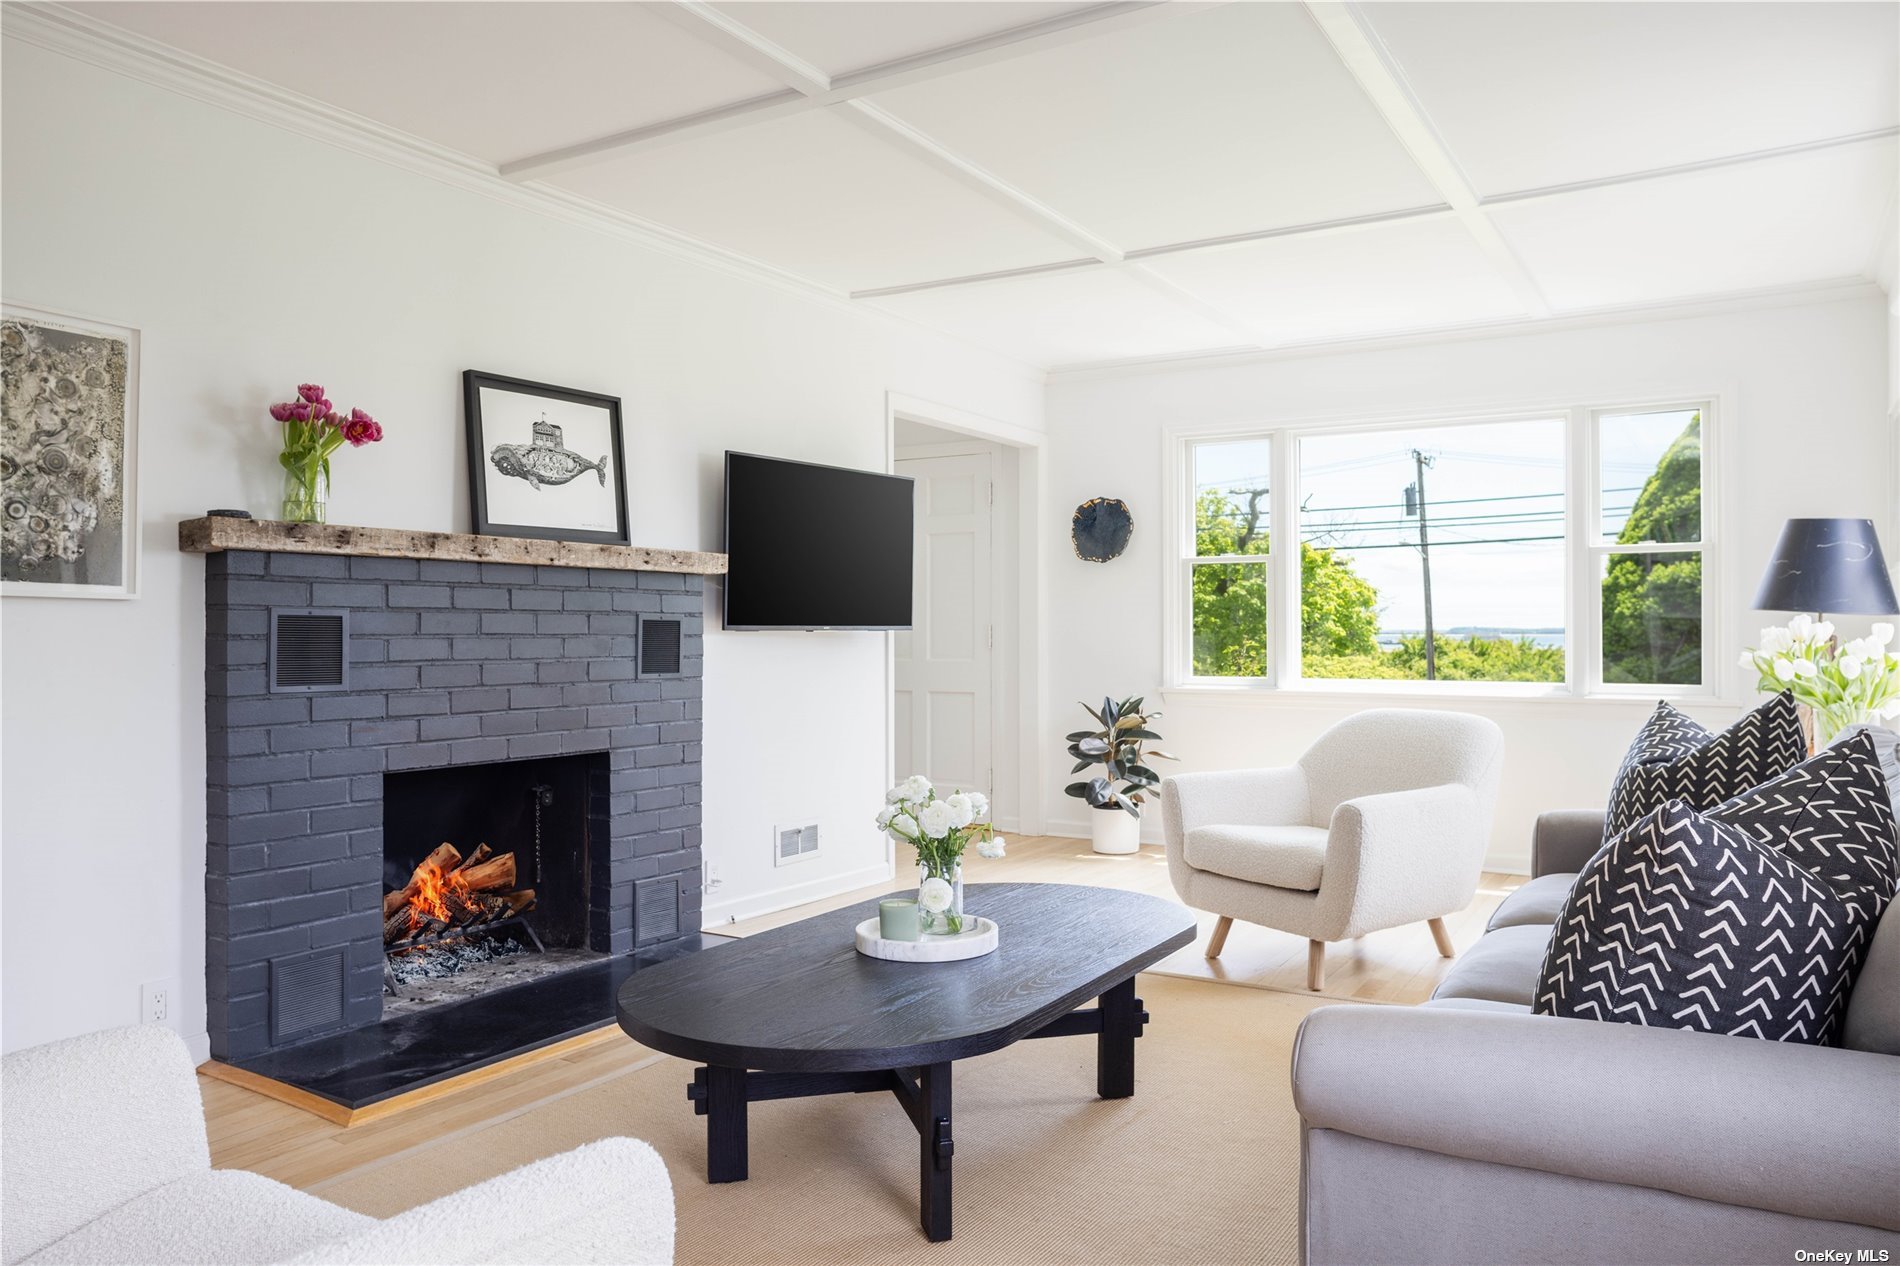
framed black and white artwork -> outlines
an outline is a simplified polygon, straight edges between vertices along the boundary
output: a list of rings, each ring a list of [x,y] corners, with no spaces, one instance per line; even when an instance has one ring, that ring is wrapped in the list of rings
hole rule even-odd
[[[139,561],[137,502],[137,436],[139,333],[134,329],[24,306],[0,304],[0,531],[0,595],[127,599],[137,597]]]
[[[470,370],[464,373],[466,415],[474,531],[479,534],[630,545],[621,421],[621,403],[618,398]]]

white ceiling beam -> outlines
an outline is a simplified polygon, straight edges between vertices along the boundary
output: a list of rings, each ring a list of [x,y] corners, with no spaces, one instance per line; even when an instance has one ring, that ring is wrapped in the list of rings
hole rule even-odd
[[[1551,308],[1529,273],[1484,210],[1475,190],[1438,134],[1370,25],[1353,3],[1309,2],[1305,6],[1320,30],[1417,166],[1465,227],[1498,274],[1508,284],[1530,315],[1549,317]]]
[[[879,106],[867,101],[853,100],[835,109],[834,115],[851,122],[878,139],[898,147],[1029,222],[1064,239],[1102,263],[1119,263],[1125,254],[1120,248],[982,167],[960,155]]]
[[[817,68],[702,0],[672,0],[651,9],[749,66],[787,86],[785,91],[523,157],[499,165],[500,175],[515,181],[544,178],[619,154],[636,152],[857,100],[876,93],[1008,59],[1067,45],[1113,31],[1219,7],[1232,0],[1122,0],[1093,6],[829,79]]]
[[[782,118],[813,109],[810,99],[793,89],[787,89],[690,115],[612,134],[500,164],[496,171],[505,179],[518,182],[550,177],[597,161],[611,155],[630,153],[705,137]]]

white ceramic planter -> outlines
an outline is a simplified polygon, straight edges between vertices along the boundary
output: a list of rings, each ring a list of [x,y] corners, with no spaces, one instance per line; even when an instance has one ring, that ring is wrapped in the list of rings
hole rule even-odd
[[[1139,851],[1140,820],[1123,809],[1091,809],[1093,851],[1099,854],[1116,855],[1131,854]]]

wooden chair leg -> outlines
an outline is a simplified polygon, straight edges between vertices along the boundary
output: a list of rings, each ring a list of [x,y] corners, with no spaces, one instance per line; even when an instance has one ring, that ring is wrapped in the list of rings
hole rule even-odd
[[[1309,940],[1307,983],[1309,990],[1317,992],[1324,987],[1324,965],[1325,943],[1318,940]]]
[[[1442,918],[1433,918],[1427,921],[1438,950],[1442,957],[1451,958],[1455,956],[1455,949]]]
[[[1218,958],[1222,950],[1233,921],[1230,916],[1220,916],[1212,934],[1205,953],[1205,957],[1210,960]]]

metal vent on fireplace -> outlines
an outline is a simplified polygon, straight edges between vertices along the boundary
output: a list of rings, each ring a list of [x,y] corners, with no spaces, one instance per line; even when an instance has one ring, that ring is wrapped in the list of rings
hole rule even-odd
[[[348,612],[344,610],[272,610],[271,615],[270,658],[271,666],[270,687],[273,692],[306,692],[348,689]]]
[[[680,885],[676,876],[663,876],[634,882],[635,923],[634,932],[637,943],[645,943],[661,938],[677,935],[679,930]]]
[[[682,624],[680,619],[644,616],[639,621],[638,675],[643,678],[680,676],[682,672]]]
[[[340,1024],[343,1017],[344,956],[341,949],[280,957],[270,961],[269,986],[269,1012],[271,1041],[275,1044]]]

